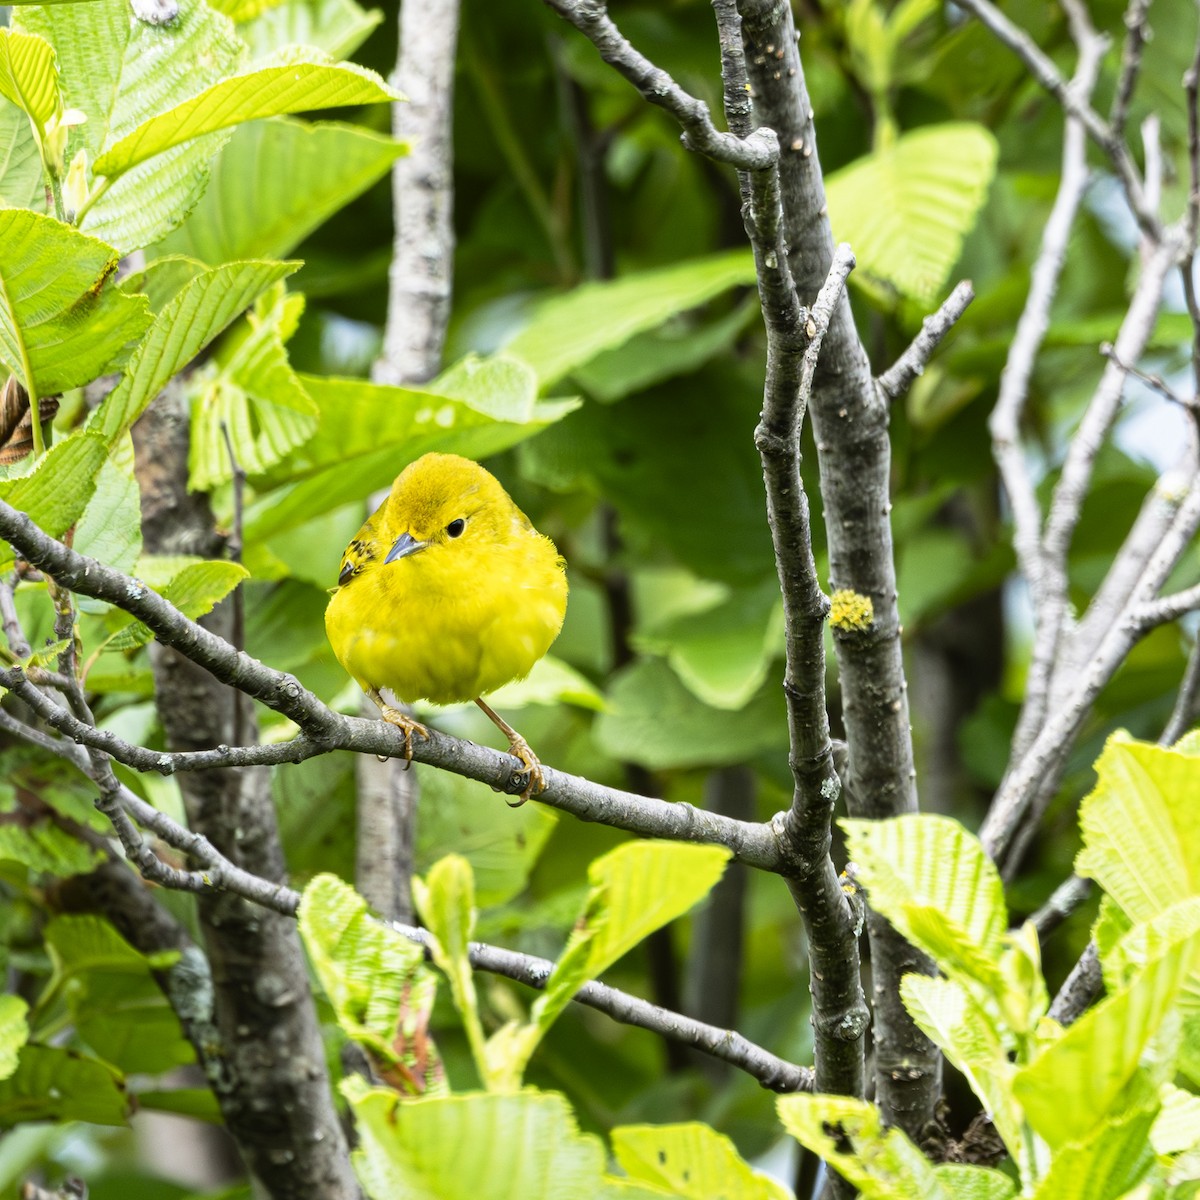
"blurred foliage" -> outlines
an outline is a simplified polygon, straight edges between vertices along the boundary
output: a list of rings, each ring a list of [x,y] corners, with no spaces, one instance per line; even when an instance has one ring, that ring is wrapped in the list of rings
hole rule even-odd
[[[765,819],[789,799],[777,588],[754,440],[765,358],[734,176],[683,151],[675,129],[536,0],[465,0],[455,102],[455,296],[444,374],[418,390],[366,384],[384,323],[392,232],[387,170],[399,153],[382,102],[300,118],[288,102],[264,112],[260,89],[228,90],[244,120],[138,162],[126,138],[143,121],[164,145],[176,106],[297,41],[388,75],[395,57],[395,3],[367,12],[351,0],[215,6],[187,0],[172,63],[114,109],[115,80],[150,53],[153,35],[114,0],[15,8],[12,25],[56,45],[59,81],[31,122],[6,90],[0,106],[0,277],[35,282],[61,257],[75,269],[57,280],[46,339],[8,367],[43,392],[127,367],[126,381],[86,425],[82,395],[68,391],[41,470],[9,469],[0,491],[56,533],[76,524],[75,544],[204,612],[238,581],[228,565],[142,556],[126,428],[169,376],[211,345],[186,381],[193,411],[192,485],[210,490],[221,528],[235,520],[224,426],[250,479],[245,534],[246,648],[349,712],[360,700],[327,648],[321,616],[344,543],[362,520],[366,496],[429,448],[481,456],[567,557],[573,593],[555,663],[504,698],[545,761],[598,781],[701,804],[711,769],[741,763],[753,770],[752,812]],[[860,252],[851,299],[876,370],[887,366],[958,278],[972,278],[978,298],[893,417],[896,540],[905,638],[912,670],[919,777],[927,798],[973,825],[1004,769],[1028,649],[1027,601],[1016,581],[986,424],[1059,172],[1061,113],[987,33],[949,3],[826,0],[801,6],[802,48],[835,230]],[[94,866],[95,851],[63,828],[101,829],[80,779],[22,747],[5,744],[0,796],[0,956],[28,1009],[30,1043],[0,1102],[34,1092],[87,1096],[87,1107],[33,1115],[121,1123],[130,1105],[208,1111],[175,1068],[188,1055],[141,959],[108,955],[113,931],[70,915],[63,879]],[[587,897],[588,864],[628,839],[528,807],[513,814],[481,784],[420,770],[419,871],[455,851],[472,867],[480,937],[556,958]],[[769,1095],[744,1078],[667,1061],[660,1041],[587,1012],[565,1011],[532,1059],[530,1082],[566,1093],[583,1130],[705,1119],[754,1156],[781,1139]],[[1031,386],[1030,425],[1046,491],[1128,300],[1133,228],[1099,161]],[[1099,703],[1009,905],[1032,911],[1070,869],[1078,841],[1073,805],[1111,728],[1156,737],[1183,669],[1186,639],[1171,627],[1142,642]],[[774,878],[747,881],[738,1029],[797,1062],[811,1058],[805,956],[792,903]],[[1105,453],[1071,556],[1073,598],[1085,604],[1171,449],[1181,414],[1143,397]],[[292,876],[353,875],[353,762],[341,755],[277,769],[274,789]],[[25,1126],[0,1144],[0,1200],[28,1174],[86,1169],[93,1196],[185,1197],[188,1190],[145,1173],[127,1137],[95,1126]],[[80,632],[89,690],[102,726],[160,747],[143,629],[103,603],[83,602]],[[705,0],[614,0],[611,13],[636,46],[712,106],[720,104],[717,43]],[[1168,161],[1179,162],[1187,131],[1179,80],[1194,43],[1194,9],[1158,5],[1130,126],[1155,113]],[[607,981],[665,1002],[691,977],[697,923],[683,920],[614,963]],[[84,216],[81,233],[54,223],[40,175],[57,128]],[[1069,75],[1074,51],[1058,8],[1020,0],[1005,6]],[[507,981],[479,978],[479,1013],[489,1031],[521,1019],[529,996]],[[52,639],[53,610],[43,585],[19,588],[17,607],[35,649]],[[1150,367],[1167,375],[1184,361],[1189,332],[1167,311],[1153,339]],[[101,299],[71,358],[56,353],[57,321],[94,285]],[[470,1057],[448,1003],[432,1013],[449,1075],[471,1078]],[[1047,947],[1046,977],[1053,990],[1087,939],[1084,912]],[[922,678],[955,681],[949,731],[922,717]],[[122,771],[122,781],[179,817],[175,782]],[[494,741],[478,713],[456,708],[431,715],[448,732]],[[598,1179],[592,1144],[557,1107],[548,1118]],[[828,581],[813,447],[804,459],[822,580]],[[145,262],[118,284],[107,277],[117,253],[138,248]],[[1100,0],[1092,20],[1119,35],[1122,5]],[[1102,111],[1117,75],[1118,35],[1098,89]],[[1180,210],[1186,170],[1167,174],[1166,205]],[[24,1044],[16,1014],[0,1008],[0,1037]],[[723,1142],[694,1151],[740,1175]],[[618,1146],[623,1165],[646,1159],[628,1128]],[[124,1036],[135,1016],[154,1030],[152,1046]],[[263,712],[265,737],[289,737],[288,724]],[[120,177],[108,184],[93,169],[100,154]],[[75,106],[90,113],[82,127],[63,124]],[[375,1100],[351,1097],[371,1123]]]

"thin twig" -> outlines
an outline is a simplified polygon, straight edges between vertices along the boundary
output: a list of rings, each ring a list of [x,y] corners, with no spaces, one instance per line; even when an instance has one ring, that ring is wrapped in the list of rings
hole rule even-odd
[[[1040,941],[1044,944],[1048,936],[1061,925],[1086,902],[1092,893],[1093,887],[1091,880],[1072,875],[1055,889],[1044,905],[1027,919],[1036,927]]]
[[[1133,94],[1140,69],[1145,46],[1148,39],[1147,14],[1151,0],[1131,0],[1123,16],[1127,32],[1123,45],[1120,72],[1109,115],[1109,125],[1112,135],[1118,138],[1123,137]]]
[[[1170,717],[1159,740],[1159,744],[1166,746],[1174,745],[1191,727],[1200,713],[1200,635],[1193,639],[1184,676]]]
[[[936,348],[961,317],[975,296],[971,282],[964,280],[959,283],[938,310],[924,319],[919,333],[888,370],[878,377],[877,386],[889,402],[897,399],[907,391],[917,377],[921,375]]]
[[[1050,1005],[1048,1016],[1064,1026],[1069,1026],[1083,1014],[1099,996],[1103,989],[1103,978],[1095,942],[1089,942],[1079,961],[1069,975]]]
[[[1123,361],[1111,343],[1105,342],[1099,346],[1099,351],[1102,356],[1114,363],[1125,373],[1132,376],[1157,392],[1167,400],[1181,407],[1194,419],[1197,414],[1197,401],[1182,396],[1172,388],[1158,374],[1147,374],[1131,363]]]

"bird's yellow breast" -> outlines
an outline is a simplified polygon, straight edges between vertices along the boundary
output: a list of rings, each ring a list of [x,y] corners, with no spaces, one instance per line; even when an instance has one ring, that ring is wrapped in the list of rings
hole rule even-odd
[[[488,537],[471,530],[472,537],[434,541],[417,553],[384,564],[393,529],[379,539],[379,514],[366,524],[347,552],[346,582],[336,590],[326,610],[326,629],[337,658],[361,686],[390,690],[404,703],[422,699],[441,704],[469,701],[524,676],[547,651],[561,628],[566,606],[567,584],[563,563],[551,541],[536,531],[500,490],[512,513],[488,526]]]

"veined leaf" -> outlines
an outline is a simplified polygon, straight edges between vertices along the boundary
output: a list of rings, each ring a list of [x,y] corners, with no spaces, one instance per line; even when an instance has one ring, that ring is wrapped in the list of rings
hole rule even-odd
[[[1157,1112],[1156,1107],[1139,1108],[1100,1123],[1085,1140],[1057,1147],[1049,1169],[1033,1193],[1033,1200],[1116,1200],[1127,1195],[1146,1176],[1154,1162],[1154,1153],[1148,1137]]]
[[[63,876],[86,874],[94,870],[105,858],[103,853],[47,821],[40,821],[28,826],[8,824],[0,825],[0,860],[16,861],[34,872]]]
[[[23,110],[35,123],[40,133],[61,108],[53,46],[43,38],[7,28],[0,28],[0,94]]]
[[[1096,763],[1097,785],[1081,806],[1080,823],[1085,847],[1077,857],[1076,870],[1082,875],[1095,879],[1133,921],[1144,920],[1162,911],[1180,897],[1200,893],[1200,817],[1193,799],[1200,785],[1200,759],[1192,754],[1133,740],[1125,733],[1113,733]]]
[[[506,346],[508,352],[526,361],[536,372],[543,388],[604,352],[621,345],[634,335],[662,324],[672,315],[698,306],[735,286],[750,286],[756,281],[752,258],[745,250],[716,255],[655,270],[631,274],[614,281],[583,284],[567,294],[544,301],[528,324]]]
[[[326,108],[385,102],[403,98],[377,75],[356,65],[296,61],[285,65],[265,67],[219,81],[197,95],[149,118],[116,142],[96,159],[93,170],[97,176],[116,177],[150,158],[190,140],[250,120]]]
[[[29,1032],[26,1017],[28,1007],[25,1001],[16,995],[0,995],[0,1081],[7,1078],[16,1070],[20,1051],[27,1041]]]
[[[910,973],[901,980],[901,998],[914,1021],[935,1043],[964,1076],[991,1116],[997,1131],[1023,1172],[1031,1168],[1022,1136],[1022,1114],[1012,1095],[1012,1079],[1015,1069],[1008,1056],[1010,1048],[994,1017],[983,1008],[963,985],[952,979],[941,979]]]
[[[95,490],[97,478],[108,455],[108,448],[100,437],[84,432],[55,444],[35,465],[31,473],[23,477],[0,481],[0,499],[28,515],[44,532],[59,538],[83,513]],[[12,550],[8,543],[0,541],[0,569],[13,560]]]
[[[22,1049],[16,1071],[0,1083],[0,1128],[32,1121],[85,1121],[95,1124],[117,1126],[125,1124],[129,1111],[129,1102],[119,1076],[103,1063],[68,1050],[29,1044]]]
[[[1031,1126],[1052,1146],[1087,1140],[1100,1122],[1116,1117],[1113,1107],[1133,1075],[1148,1041],[1157,1033],[1177,997],[1188,968],[1200,946],[1200,932],[1174,942],[1168,951],[1150,963],[1128,986],[1089,1011],[1015,1076],[1014,1089]]]
[[[249,123],[239,127],[214,161],[209,184],[198,204],[183,224],[155,248],[158,253],[187,255],[213,265],[244,258],[282,258],[323,221],[382,177],[406,148],[401,143],[362,127],[329,122],[313,123],[277,118]],[[270,12],[291,13],[298,7],[289,3]],[[254,188],[246,188],[248,178],[255,181]]]
[[[44,396],[93,381],[123,348],[144,332],[151,318],[145,298],[123,294],[111,280],[119,259],[115,249],[47,216],[14,208],[0,210],[0,358],[32,395]]]
[[[1017,1195],[1017,1184],[999,1170],[958,1163],[942,1163],[934,1168],[935,1177],[947,1195],[956,1200],[1009,1200]]]
[[[469,953],[469,941],[474,928],[475,912],[474,882],[470,863],[459,854],[450,854],[439,860],[424,879],[417,877],[413,879],[413,895],[424,926],[433,935],[432,954],[435,962],[449,980],[455,1006],[463,1023],[480,1078],[489,1089],[493,1090],[494,1080],[488,1063]]]
[[[83,148],[92,163],[103,152],[153,116],[227,77],[237,66],[244,49],[229,20],[197,0],[180,0],[178,15],[169,25],[154,25],[131,18],[126,0],[91,0],[87,3],[62,3],[18,9],[13,22],[22,29],[45,37],[56,49],[65,102],[87,115],[86,123],[71,128],[67,159]],[[176,148],[127,174],[107,189],[85,212],[80,225],[125,252],[151,244],[182,219],[202,191],[209,161],[226,135],[219,133]]]
[[[632,1125],[613,1128],[611,1135],[614,1154],[619,1164],[631,1178],[662,1187],[672,1195],[693,1200],[708,1200],[721,1196],[736,1197],[740,1200],[790,1200],[791,1192],[767,1176],[753,1169],[739,1154],[731,1140],[708,1125],[697,1122],[669,1125]]]
[[[301,374],[299,378],[320,412],[318,430],[292,460],[281,465],[298,481],[277,489],[249,510],[246,534],[257,539],[292,527],[389,484],[404,466],[429,451],[453,452],[480,459],[523,441],[577,407],[577,401],[536,401],[527,420],[498,419],[471,403],[426,391],[372,384],[362,380],[326,378]]]
[[[470,1093],[397,1103],[395,1093],[346,1081],[343,1086],[356,1117],[361,1147],[354,1152],[355,1166],[371,1200],[387,1200],[416,1195],[463,1200],[594,1200],[605,1193],[605,1148],[596,1136],[580,1132],[573,1113],[561,1095],[526,1090],[513,1094]]]
[[[931,814],[912,814],[881,821],[844,820],[850,852],[868,892],[871,907],[890,921],[905,936],[932,955],[945,973],[976,980],[998,999],[1004,989],[997,966],[1007,917],[999,874],[978,843],[957,821]]]
[[[229,561],[213,560],[193,563],[185,566],[163,587],[157,590],[187,617],[195,619],[208,613],[221,600],[236,588],[249,574],[241,564]],[[146,644],[154,637],[151,631],[143,622],[133,622],[119,630],[106,644],[108,650],[127,650]]]
[[[795,1094],[778,1098],[776,1108],[784,1128],[805,1147],[825,1160],[859,1190],[864,1200],[951,1200],[951,1195],[943,1187],[930,1162],[900,1129],[884,1129],[878,1110],[872,1104],[852,1098],[830,1095]]]
[[[95,492],[77,523],[72,543],[72,548],[127,574],[131,571],[142,551],[140,491],[134,472],[134,456],[131,438],[127,437],[118,443],[113,454],[103,462],[97,475]],[[105,602],[77,594],[76,603],[83,612],[105,613],[111,607]]]
[[[1161,1097],[1162,1106],[1148,1136],[1155,1153],[1162,1155],[1193,1151],[1200,1148],[1200,1096],[1168,1083],[1163,1086]]]
[[[0,203],[5,207],[29,209],[43,214],[46,210],[44,170],[33,129],[26,114],[16,105],[0,98]]]
[[[383,19],[379,9],[365,10],[352,0],[288,0],[290,2],[265,6],[264,10],[246,18],[231,13],[239,23],[238,32],[249,48],[251,61],[261,63],[286,46],[315,47],[335,59],[343,59],[351,56]]]
[[[168,381],[266,289],[297,269],[294,263],[248,261],[229,264],[198,274],[163,308],[131,357],[122,380],[97,410],[92,423],[112,443],[132,424]]]
[[[424,961],[424,949],[371,916],[364,900],[350,887],[328,874],[315,877],[305,889],[298,915],[300,931],[312,964],[345,1033],[371,1051],[384,1068],[398,1072],[397,1084],[422,1093],[443,1087],[441,1064],[427,1026],[436,988],[436,978]]]
[[[980,124],[949,123],[924,127],[902,134],[894,144],[825,177],[830,215],[837,238],[851,243],[859,265],[856,273],[875,277],[924,303],[933,302],[960,254],[964,235],[971,229],[985,200],[995,167],[998,148],[994,136]]]

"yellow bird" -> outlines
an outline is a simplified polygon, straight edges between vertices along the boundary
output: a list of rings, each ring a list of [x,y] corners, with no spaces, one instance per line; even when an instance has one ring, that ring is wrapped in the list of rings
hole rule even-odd
[[[337,659],[381,709],[383,719],[404,731],[406,757],[411,758],[413,735],[428,737],[425,727],[385,702],[380,693],[385,687],[404,703],[426,700],[439,705],[473,700],[506,735],[512,752],[528,770],[529,783],[518,804],[544,787],[543,771],[527,742],[480,697],[526,675],[554,642],[564,619],[567,596],[565,565],[551,540],[538,532],[493,476],[479,464],[455,455],[429,453],[409,465],[396,479],[386,500],[368,519],[346,548],[325,619],[328,637]]]

